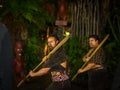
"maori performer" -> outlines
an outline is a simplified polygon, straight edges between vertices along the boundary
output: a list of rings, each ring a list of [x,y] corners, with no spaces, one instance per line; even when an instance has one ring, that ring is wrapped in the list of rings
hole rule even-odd
[[[99,44],[100,41],[98,36],[96,35],[91,35],[89,38],[89,44],[91,49],[89,51],[83,58],[84,63],[85,62],[88,62],[86,66],[84,68],[80,68],[78,71],[78,73],[82,73],[88,71],[88,89],[91,90],[106,90],[107,82],[106,83],[107,79],[107,70],[105,66],[105,53],[102,48],[99,48],[99,49],[89,61],[90,56],[95,49],[96,49]]]
[[[49,72],[51,73],[51,76],[52,82],[49,87],[46,88],[46,90],[61,90],[68,89],[70,87],[70,83],[67,71],[68,67],[67,66],[67,57],[63,48],[64,47],[60,47],[57,51],[48,58],[46,56],[41,60],[46,62],[44,63],[42,68],[36,72],[31,71],[29,72],[29,76],[33,77],[37,76],[41,76]],[[54,35],[52,35],[48,37],[47,42],[48,42],[48,46],[51,52],[57,45],[58,45],[59,41],[58,37]]]

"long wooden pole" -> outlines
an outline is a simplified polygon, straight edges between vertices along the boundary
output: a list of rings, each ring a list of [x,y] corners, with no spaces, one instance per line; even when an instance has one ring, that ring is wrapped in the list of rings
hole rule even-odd
[[[108,38],[109,36],[109,34],[107,35],[106,36],[103,40],[97,47],[93,52],[90,57],[89,60],[82,65],[81,69],[84,68],[84,67],[88,62],[94,55],[104,43]],[[78,72],[73,76],[72,81],[73,81],[79,73]]]
[[[46,57],[48,58],[58,50],[70,37],[70,35],[68,35],[55,47]],[[29,73],[25,78],[18,83],[17,86],[18,87],[29,77]],[[40,65],[44,63],[44,61],[41,61],[33,70],[33,71],[37,70]]]

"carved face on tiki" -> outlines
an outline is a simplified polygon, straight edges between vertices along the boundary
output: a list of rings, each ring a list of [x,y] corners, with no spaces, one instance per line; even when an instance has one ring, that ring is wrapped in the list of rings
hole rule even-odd
[[[23,46],[21,41],[16,41],[15,44],[15,51],[16,57],[21,57],[23,49]]]
[[[14,62],[15,76],[16,84],[17,84],[22,80],[23,80],[25,76],[24,67],[24,62],[22,58],[23,44],[21,41],[17,41],[16,40],[14,49],[15,51],[15,60],[14,61],[16,62]]]
[[[63,19],[61,20],[66,20],[67,12],[66,8],[67,10],[66,6],[67,8],[67,1],[65,0],[58,0],[58,7],[57,18],[58,20]]]

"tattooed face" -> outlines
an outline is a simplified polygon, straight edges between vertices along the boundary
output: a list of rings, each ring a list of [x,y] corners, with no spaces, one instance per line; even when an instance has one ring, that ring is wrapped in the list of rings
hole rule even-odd
[[[49,37],[48,40],[48,46],[50,49],[50,50],[54,49],[54,47],[58,44],[58,40],[57,40],[53,37]]]

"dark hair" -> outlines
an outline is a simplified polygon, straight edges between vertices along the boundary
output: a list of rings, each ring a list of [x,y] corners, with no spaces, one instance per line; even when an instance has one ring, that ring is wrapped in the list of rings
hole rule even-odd
[[[55,39],[59,41],[59,39],[57,35],[56,34],[52,34],[47,38],[52,37],[56,38]]]
[[[100,39],[98,35],[90,35],[89,38],[95,38],[93,39],[98,40],[99,43],[100,41]]]

